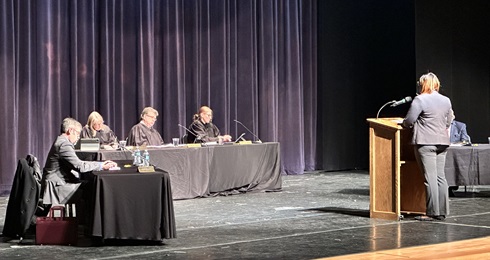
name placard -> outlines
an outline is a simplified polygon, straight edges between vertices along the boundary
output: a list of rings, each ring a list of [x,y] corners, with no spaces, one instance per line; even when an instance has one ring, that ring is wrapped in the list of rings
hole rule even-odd
[[[199,143],[190,143],[192,144],[187,144],[187,147],[190,148],[197,148],[201,147],[201,144]]]
[[[252,144],[252,142],[250,141],[240,141],[239,144],[241,145]]]
[[[146,173],[155,172],[154,166],[139,166],[138,168],[138,172],[142,173]]]

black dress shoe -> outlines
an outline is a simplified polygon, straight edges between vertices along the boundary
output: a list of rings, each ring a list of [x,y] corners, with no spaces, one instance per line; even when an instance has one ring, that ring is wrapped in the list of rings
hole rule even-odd
[[[429,216],[423,215],[419,216],[417,216],[413,219],[420,221],[435,221],[436,219]]]
[[[437,216],[433,216],[431,217],[439,221],[444,221],[446,217],[444,215],[441,215]]]

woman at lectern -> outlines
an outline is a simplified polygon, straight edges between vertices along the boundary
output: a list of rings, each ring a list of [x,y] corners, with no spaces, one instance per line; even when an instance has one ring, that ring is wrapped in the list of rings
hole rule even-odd
[[[449,98],[439,93],[440,81],[434,73],[428,73],[421,76],[419,80],[420,94],[414,98],[404,120],[402,126],[412,128],[413,132],[412,143],[414,147],[415,156],[419,166],[424,176],[424,183],[426,187],[426,215],[414,217],[416,220],[425,221],[444,220],[449,213],[449,206],[448,187],[444,171],[446,154],[446,150],[450,143],[448,132],[452,118],[450,114],[451,108],[451,102]]]
[[[113,131],[106,125],[104,123],[104,119],[98,112],[94,111],[89,115],[86,126],[85,124],[80,135],[81,138],[98,138],[102,146],[110,146],[117,149],[117,138]]]

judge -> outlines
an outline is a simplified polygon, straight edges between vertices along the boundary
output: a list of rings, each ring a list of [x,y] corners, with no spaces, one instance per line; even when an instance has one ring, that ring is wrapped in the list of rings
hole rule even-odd
[[[88,116],[87,124],[83,128],[81,134],[81,138],[98,138],[101,145],[104,146],[110,146],[113,148],[117,148],[117,138],[113,131],[106,125],[104,123],[104,119],[98,112],[94,111]]]
[[[142,110],[141,116],[141,121],[137,124],[132,127],[128,135],[127,145],[134,146],[153,145],[162,145],[164,142],[159,132],[155,129],[153,127],[157,119],[158,111],[151,107],[147,107]]]
[[[225,142],[231,141],[231,135],[220,135],[220,132],[217,126],[212,123],[212,119],[213,115],[212,110],[206,106],[202,106],[199,110],[197,114],[195,114],[193,118],[193,123],[188,127],[192,133],[187,135],[187,143],[193,143],[198,141],[203,142],[207,142],[220,141],[220,139]]]

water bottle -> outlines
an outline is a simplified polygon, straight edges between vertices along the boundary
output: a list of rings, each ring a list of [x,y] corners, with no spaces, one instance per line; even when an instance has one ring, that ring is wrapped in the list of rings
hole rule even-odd
[[[145,167],[150,165],[150,156],[147,150],[145,150],[143,154],[143,166],[145,166]]]
[[[133,165],[138,166],[142,165],[141,164],[142,159],[141,157],[141,153],[138,146],[137,146],[135,151],[134,152],[134,156],[133,154],[134,158]]]

